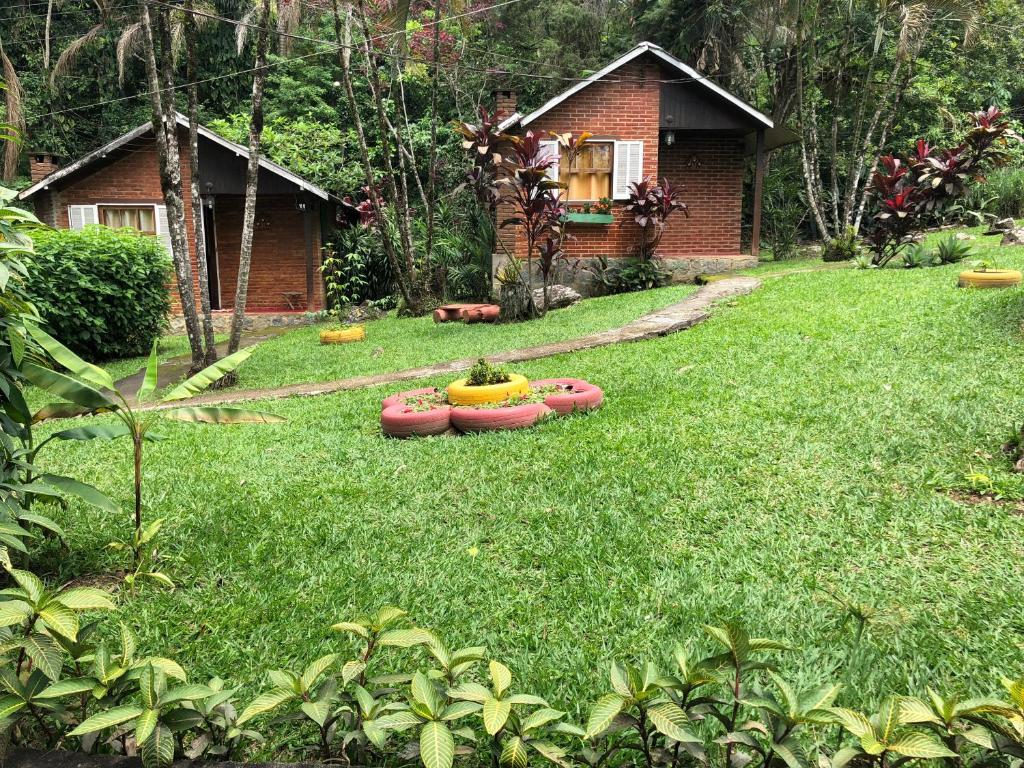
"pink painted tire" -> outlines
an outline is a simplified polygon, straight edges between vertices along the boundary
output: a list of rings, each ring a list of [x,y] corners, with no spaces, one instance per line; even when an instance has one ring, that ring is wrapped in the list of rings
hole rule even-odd
[[[424,411],[416,411],[405,405],[394,405],[383,410],[381,414],[381,425],[383,433],[389,437],[402,438],[443,434],[449,430],[451,425],[450,418],[451,406],[444,406]]]
[[[567,378],[536,380],[530,383],[531,388],[549,385],[560,385],[572,388],[567,392],[547,395],[544,400],[545,404],[561,415],[566,415],[576,412],[582,412],[597,409],[603,402],[603,391],[598,387],[584,380]]]
[[[404,404],[405,397],[414,397],[424,395],[436,394],[440,391],[436,388],[431,387],[417,389],[396,393],[383,399],[381,403],[381,411],[394,405]]]
[[[451,424],[458,430],[464,432],[479,432],[520,429],[534,426],[542,418],[553,411],[543,403],[529,403],[517,406],[494,408],[452,407],[451,412]]]

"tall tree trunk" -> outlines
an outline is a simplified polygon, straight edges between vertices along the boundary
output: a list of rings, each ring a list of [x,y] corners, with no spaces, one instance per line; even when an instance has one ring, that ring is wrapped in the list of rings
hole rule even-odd
[[[262,99],[267,73],[267,60],[270,36],[271,0],[262,0],[256,48],[256,59],[253,83],[248,148],[249,155],[246,176],[246,184],[242,234],[237,281],[231,330],[227,354],[232,354],[238,350],[244,324],[248,285],[251,261],[259,167],[260,145],[264,119]]]
[[[385,165],[384,183],[388,196],[395,209],[395,216],[402,249],[404,276],[408,291],[407,309],[410,314],[417,315],[422,312],[421,288],[415,262],[404,168],[397,171],[392,160],[390,142],[386,139],[390,133],[396,139],[399,162],[404,165],[402,138],[390,130],[382,95],[382,83],[373,55],[370,40],[371,36],[364,1],[359,0],[359,20],[363,38],[362,46],[367,68],[367,81],[370,88],[383,145],[381,154]],[[396,184],[396,175],[402,185]]]
[[[193,0],[185,0],[184,31],[187,61],[186,76],[188,83],[188,107],[191,197],[194,228],[194,239],[199,285],[202,326],[205,349],[204,365],[208,366],[217,360],[209,286],[209,276],[203,214],[203,202],[201,198],[198,138],[198,102],[197,25],[193,12]]]
[[[352,5],[346,1],[346,12],[344,24],[342,23],[338,0],[333,0],[335,31],[343,82],[353,123],[356,131],[366,186],[371,190],[370,202],[378,222],[384,223],[385,209],[375,191],[376,181],[369,155],[369,149],[351,78],[351,29]],[[412,296],[405,278],[401,263],[391,238],[382,232],[382,243],[393,273],[397,277],[399,290],[407,306],[412,302]]]
[[[158,154],[161,185],[167,215],[172,254],[176,275],[178,292],[191,352],[191,369],[194,373],[202,368],[205,355],[194,298],[192,270],[186,229],[177,128],[174,109],[173,65],[171,59],[171,35],[166,10],[159,8],[151,18],[148,0],[139,0],[140,18],[143,30],[144,52],[153,128]],[[157,39],[159,39],[161,67],[157,66]]]
[[[442,0],[435,0],[435,5],[433,37],[433,49],[434,65],[432,74],[430,107],[431,123],[430,143],[428,161],[428,176],[426,202],[426,213],[427,221],[425,253],[428,265],[432,258],[435,228],[436,202],[435,198],[436,182],[437,138],[437,97],[439,88],[440,70],[440,37],[442,13]],[[448,279],[445,275],[445,284]],[[442,293],[441,299],[445,298]]]
[[[51,40],[52,20],[55,0],[48,0],[44,31],[43,71],[49,72],[50,67],[51,49]]]

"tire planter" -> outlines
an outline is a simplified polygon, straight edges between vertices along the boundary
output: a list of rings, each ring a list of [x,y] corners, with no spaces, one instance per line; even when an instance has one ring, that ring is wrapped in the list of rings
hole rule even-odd
[[[548,379],[531,382],[531,387],[538,387],[556,385],[567,388],[565,392],[554,393],[544,397],[544,404],[561,415],[592,410],[600,407],[603,401],[603,391],[595,385],[580,379],[563,378],[559,379]]]
[[[381,405],[382,411],[389,407],[396,405],[403,405],[406,398],[437,394],[439,391],[437,388],[432,387],[411,390],[397,393],[383,399]]]
[[[481,432],[522,429],[534,426],[542,418],[553,412],[548,406],[542,403],[530,403],[516,406],[483,409],[463,407],[452,407],[450,417],[452,426],[462,432]]]
[[[959,274],[959,287],[993,288],[1012,287],[1022,283],[1022,273],[1016,270],[997,269],[983,271],[969,270]]]
[[[319,335],[320,343],[324,345],[349,343],[364,340],[366,337],[364,325],[357,325],[346,328],[321,331]]]
[[[408,406],[398,404],[385,408],[381,414],[381,427],[384,434],[391,437],[402,438],[445,434],[451,427],[450,415],[452,410],[450,406],[443,406],[424,411],[417,411]]]
[[[465,377],[454,382],[447,387],[448,400],[453,406],[470,406],[500,402],[514,396],[523,395],[529,393],[529,382],[524,376],[517,374],[511,374],[509,382],[500,384],[476,386],[469,386]]]

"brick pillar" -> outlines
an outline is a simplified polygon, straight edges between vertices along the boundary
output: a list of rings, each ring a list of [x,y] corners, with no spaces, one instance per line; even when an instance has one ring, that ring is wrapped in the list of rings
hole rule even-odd
[[[30,171],[31,181],[35,183],[41,180],[58,169],[59,167],[56,156],[49,153],[34,153],[30,155]]]

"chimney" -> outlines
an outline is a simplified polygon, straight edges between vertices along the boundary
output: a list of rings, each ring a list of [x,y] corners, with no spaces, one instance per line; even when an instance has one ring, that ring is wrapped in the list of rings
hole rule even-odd
[[[517,108],[517,95],[515,91],[511,90],[495,90],[493,93],[496,108],[502,115],[502,117],[506,118],[514,114]]]
[[[41,180],[55,171],[59,168],[57,156],[51,153],[32,153],[29,158],[30,162],[30,171],[31,181],[35,183]]]
[[[492,69],[487,72],[495,83],[492,94],[495,106],[503,118],[507,118],[516,112],[517,106],[517,94],[510,86],[511,75],[508,71],[497,69]]]

